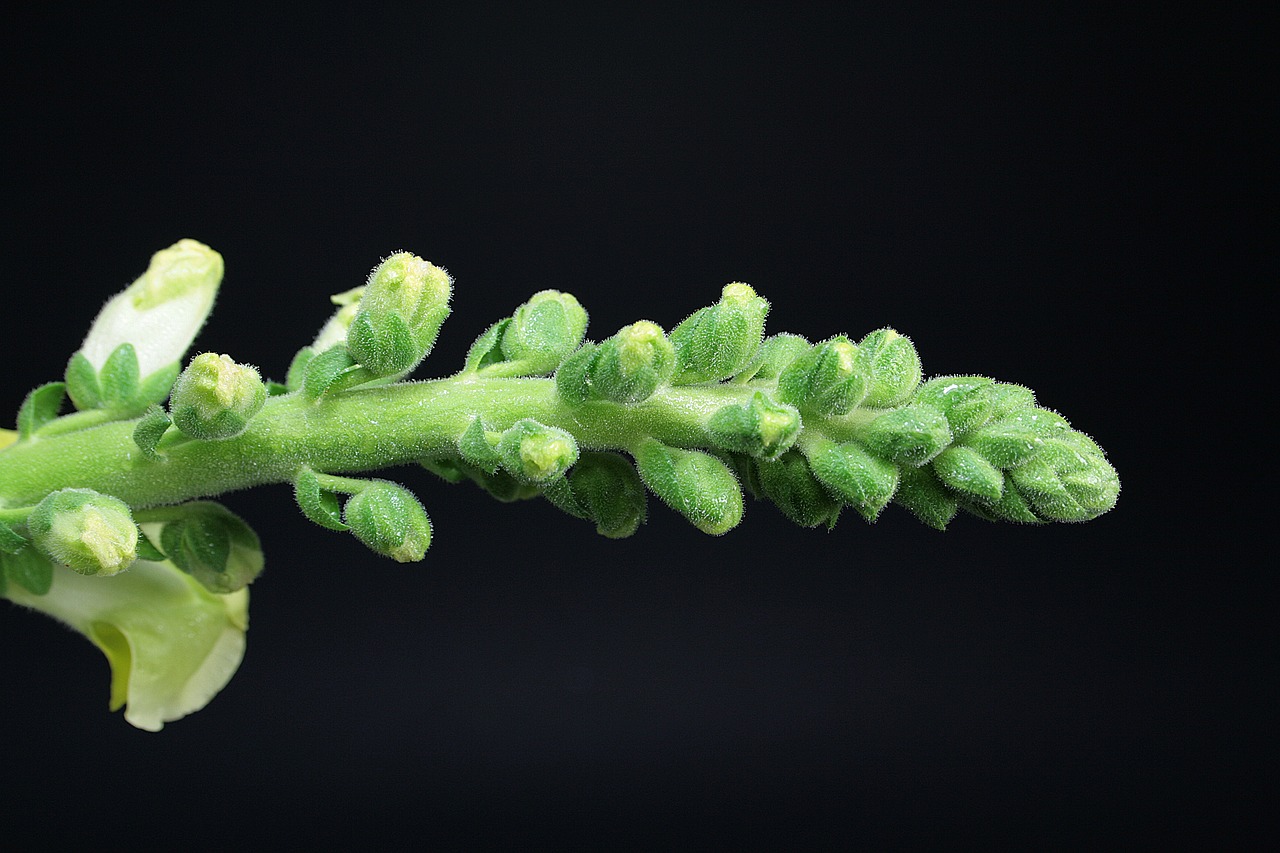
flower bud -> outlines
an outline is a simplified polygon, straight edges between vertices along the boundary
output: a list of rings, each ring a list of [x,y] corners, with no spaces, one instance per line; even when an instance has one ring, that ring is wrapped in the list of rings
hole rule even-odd
[[[244,431],[250,419],[262,409],[267,397],[266,388],[255,367],[239,364],[226,355],[203,353],[194,358],[175,383],[170,400],[170,411],[173,422],[183,433],[193,438],[210,440],[234,437]]]
[[[588,314],[573,295],[554,290],[544,290],[535,294],[517,309],[502,332],[500,348],[505,361],[514,365],[518,362],[520,375],[550,374],[581,344],[588,322]],[[501,369],[493,369],[505,374]]]
[[[311,346],[312,351],[316,353],[323,352],[338,344],[346,342],[348,332],[355,316],[358,312],[365,287],[361,286],[330,297],[331,302],[339,307],[321,328]]]
[[[997,502],[1003,496],[1004,474],[983,456],[971,448],[963,446],[951,446],[940,453],[932,462],[932,468],[939,480],[948,487],[962,494],[987,502]]]
[[[213,593],[226,594],[241,590],[258,577],[265,565],[259,537],[244,520],[219,503],[211,501],[193,501],[176,507],[162,509],[164,520],[158,536],[161,550],[172,563]],[[152,532],[148,522],[148,533]]]
[[[756,458],[775,459],[791,447],[801,430],[801,416],[794,407],[774,402],[757,390],[749,403],[728,405],[716,411],[708,421],[707,430],[712,443],[719,448],[738,453],[744,453]]]
[[[942,376],[930,380],[922,385],[914,398],[914,402],[929,405],[941,412],[947,419],[953,434],[960,435],[980,427],[990,419],[995,411],[996,397],[996,384],[989,378],[978,376]]]
[[[128,506],[117,498],[88,489],[66,488],[46,496],[33,510],[27,521],[33,544],[48,556],[82,574],[108,576],[117,574],[130,566],[137,557],[139,531]]]
[[[545,491],[545,496],[561,509],[575,516],[594,522],[598,533],[606,537],[617,539],[632,536],[645,519],[647,510],[646,490],[632,464],[618,454],[599,452],[584,452],[565,478],[552,484]]]
[[[634,453],[640,477],[648,488],[669,506],[681,514],[700,530],[711,535],[721,535],[737,525],[743,516],[743,496],[738,480],[722,461],[706,453],[670,447],[650,437],[642,442]]]
[[[495,449],[506,472],[518,480],[527,483],[544,484],[561,476],[578,460],[578,446],[572,435],[562,429],[543,425],[531,419],[522,419],[504,432]]]
[[[669,380],[675,368],[675,349],[660,326],[649,321],[642,320],[622,328],[613,336],[600,344],[588,373],[591,390],[601,398],[625,405],[638,404],[648,398],[661,386]]]
[[[900,483],[892,501],[906,508],[924,523],[938,530],[944,530],[958,512],[958,500],[939,480],[929,467],[914,468],[905,466],[899,469]]]
[[[863,401],[867,393],[867,377],[859,371],[857,361],[857,347],[844,336],[838,336],[819,344],[795,358],[778,378],[777,392],[780,399],[795,406],[801,410],[823,415],[845,414]]]
[[[399,485],[385,481],[376,481],[368,487],[349,498],[344,509],[344,521],[360,541],[376,553],[403,563],[421,560],[430,544],[432,531],[429,519],[421,504],[413,494]]]
[[[347,347],[356,361],[376,376],[401,375],[414,368],[430,352],[443,322],[450,312],[449,303],[453,283],[446,271],[410,253],[402,252],[388,257],[371,274],[347,334]]]
[[[1009,471],[1010,479],[1017,490],[1043,519],[1062,521],[1082,521],[1091,519],[1109,510],[1115,505],[1120,488],[1118,476],[1097,445],[1081,433],[1069,431],[1045,441],[1042,452]]]
[[[951,443],[953,438],[947,420],[938,410],[926,405],[911,405],[892,410],[876,418],[862,430],[859,437],[873,454],[894,462],[917,467],[926,464]]]
[[[141,412],[147,405],[164,401],[185,354],[211,310],[223,273],[223,260],[217,252],[194,240],[184,239],[154,255],[146,272],[103,306],[67,370],[68,393],[78,408],[124,407]],[[102,388],[99,378],[113,355],[133,372],[133,388],[120,387],[118,381],[106,383],[117,387]],[[129,351],[120,350],[127,343]],[[128,400],[120,399],[127,392]]]
[[[842,507],[840,501],[834,499],[815,477],[804,456],[797,450],[792,449],[773,461],[759,461],[756,466],[758,482],[763,495],[775,503],[783,514],[793,522],[803,527],[834,526]]]
[[[817,439],[806,450],[806,456],[815,477],[838,498],[858,511],[869,521],[874,520],[893,497],[899,483],[899,473],[895,465],[872,455],[856,443],[837,444],[827,439]]]
[[[858,345],[855,361],[855,371],[867,378],[867,395],[862,404],[871,407],[885,408],[899,404],[908,399],[920,383],[922,372],[919,356],[911,340],[892,329],[881,329],[868,334]]]
[[[714,305],[700,309],[676,327],[670,334],[677,361],[673,384],[682,385],[725,379],[741,371],[750,363],[761,343],[769,303],[745,283],[732,283],[724,286],[720,301]]]
[[[756,354],[746,368],[733,378],[737,382],[760,381],[774,381],[797,358],[810,350],[812,345],[804,338],[798,335],[787,333],[781,333],[764,339]]]

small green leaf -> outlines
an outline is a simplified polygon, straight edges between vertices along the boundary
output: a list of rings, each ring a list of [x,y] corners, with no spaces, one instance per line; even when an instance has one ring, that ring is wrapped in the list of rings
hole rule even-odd
[[[587,400],[591,392],[589,376],[593,364],[598,352],[598,345],[588,341],[571,355],[560,365],[555,374],[556,390],[561,400],[570,405],[580,405]]]
[[[153,373],[141,379],[133,406],[135,410],[148,405],[163,403],[168,396],[181,370],[181,362],[175,362],[169,365],[156,369]]]
[[[160,456],[156,450],[159,441],[167,431],[171,423],[169,416],[160,406],[153,404],[135,426],[132,436],[135,443],[148,458],[156,459]]]
[[[40,386],[30,392],[25,399],[17,414],[17,427],[20,441],[27,440],[46,424],[57,418],[66,397],[66,385],[62,382],[51,382]]]
[[[873,454],[894,462],[918,467],[927,463],[951,443],[952,436],[948,422],[941,412],[928,405],[911,405],[889,411],[873,420],[861,433],[860,438]]]
[[[138,559],[153,562],[160,562],[166,560],[167,558],[144,532],[140,531],[137,546],[137,551]]]
[[[491,442],[480,418],[475,417],[458,441],[459,454],[463,460],[489,474],[493,474],[501,464],[501,457]]]
[[[981,500],[997,502],[1003,494],[1004,477],[1001,471],[980,454],[971,448],[962,446],[954,446],[946,449],[933,460],[932,467],[939,480],[949,488]]]
[[[503,333],[511,320],[509,316],[494,323],[474,341],[469,350],[466,357],[463,370],[468,373],[472,373],[488,365],[497,363],[503,360],[502,350],[500,345]]]
[[[78,410],[85,411],[99,408],[102,403],[102,394],[99,383],[98,372],[83,352],[77,352],[71,358],[66,369],[65,380],[67,393]]]
[[[958,502],[955,496],[944,487],[929,467],[914,468],[904,466],[900,471],[900,481],[898,489],[893,498],[894,502],[904,507],[924,523],[938,530],[944,530],[958,512]]]
[[[320,526],[335,531],[345,531],[349,526],[342,521],[340,504],[337,494],[321,488],[315,473],[310,469],[302,469],[294,480],[295,498],[305,517]]]
[[[233,592],[244,587],[260,574],[263,566],[263,557],[258,536],[243,520],[217,502],[197,501],[179,506],[175,517],[165,523],[160,535],[160,547],[172,563],[201,583],[206,589],[221,594]]]
[[[128,411],[136,407],[140,388],[140,377],[137,353],[132,343],[123,342],[109,354],[98,375],[103,407]]]
[[[286,375],[285,386],[290,391],[296,391],[302,388],[306,378],[308,364],[318,354],[311,346],[300,348],[292,359]]]
[[[42,596],[48,593],[51,587],[53,571],[53,565],[50,559],[34,548],[26,547],[14,553],[0,552],[0,569],[8,581],[21,587],[34,595]]]
[[[312,357],[306,365],[303,386],[306,397],[313,401],[319,400],[339,378],[356,364],[345,344],[336,344],[331,348]]]
[[[0,552],[13,554],[18,552],[29,545],[28,540],[12,529],[7,523],[0,521]]]

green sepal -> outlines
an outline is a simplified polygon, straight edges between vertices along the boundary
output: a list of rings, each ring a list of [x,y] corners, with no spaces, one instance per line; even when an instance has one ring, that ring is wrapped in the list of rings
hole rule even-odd
[[[488,433],[479,417],[475,417],[458,440],[459,454],[465,462],[480,469],[489,474],[493,474],[499,467],[502,461],[498,452],[488,438]]]
[[[344,373],[354,367],[355,361],[345,344],[337,344],[328,350],[314,355],[306,364],[303,385],[304,394],[310,400],[315,401],[320,399]]]
[[[102,399],[97,370],[87,357],[81,352],[77,351],[69,360],[65,375],[66,392],[77,409],[83,411],[101,408]]]
[[[749,403],[724,406],[715,412],[707,422],[707,431],[711,443],[720,449],[764,459],[776,459],[793,445],[800,432],[802,424],[800,415],[794,406],[776,403],[757,390]]]
[[[1039,524],[1045,522],[1036,513],[1031,505],[1015,486],[1008,472],[1004,472],[1004,481],[1001,498],[994,502],[984,502],[969,500],[962,500],[961,504],[965,510],[978,517],[992,521],[1003,521],[1019,523]]]
[[[132,343],[126,342],[116,347],[110,354],[99,372],[98,379],[101,398],[101,407],[116,410],[128,411],[135,406],[140,389],[140,379],[137,353]]]
[[[156,447],[171,425],[171,420],[169,414],[157,404],[153,404],[146,411],[133,430],[132,437],[134,442],[147,458],[154,459],[159,457]]]
[[[808,340],[798,335],[787,333],[781,333],[766,337],[749,364],[732,379],[733,383],[745,383],[751,381],[773,381],[801,355],[811,350],[812,346]]]
[[[339,499],[334,492],[321,488],[315,472],[305,467],[298,473],[293,482],[295,499],[304,516],[314,523],[329,530],[342,531],[349,529],[348,525],[342,521],[342,511]]]
[[[457,484],[469,479],[468,473],[462,469],[456,459],[438,458],[424,458],[418,460],[418,464],[426,470],[451,484]]]
[[[855,360],[855,371],[867,378],[867,394],[861,404],[869,407],[886,408],[906,401],[916,389],[922,377],[921,361],[911,340],[892,329],[886,328],[869,333],[858,345]]]
[[[554,481],[544,489],[544,495],[556,506],[569,514],[594,522],[598,533],[608,538],[619,539],[633,535],[646,518],[647,510],[646,490],[633,465],[618,454],[603,452],[584,452],[566,477]]]
[[[354,318],[348,332],[346,348],[355,361],[376,377],[394,376],[408,372],[422,360],[424,354],[419,348],[412,331],[405,319],[399,313],[361,310]]]
[[[773,461],[759,460],[755,465],[761,494],[774,503],[787,519],[803,527],[810,528],[822,526],[833,528],[842,509],[841,502],[833,498],[814,475],[806,459],[798,450],[792,449]]]
[[[757,459],[746,454],[722,451],[714,454],[726,464],[738,480],[745,494],[757,500],[763,498],[757,466]]]
[[[720,301],[713,305],[700,309],[673,329],[670,336],[676,355],[676,369],[671,381],[676,385],[686,385],[729,378],[740,372],[750,363],[761,343],[769,303],[746,284],[737,282],[724,286]]]
[[[244,588],[261,573],[264,561],[259,538],[246,522],[219,503],[207,501],[195,501],[173,508],[164,508],[165,522],[160,533],[160,548],[172,563],[191,576],[212,593],[225,594]]]
[[[1069,522],[1086,520],[1094,516],[1068,491],[1055,468],[1044,459],[1034,458],[1010,471],[1010,478],[1018,492],[1031,505],[1038,517],[1048,520]]]
[[[17,553],[29,545],[28,540],[16,532],[6,523],[0,520],[0,552],[12,554]]]
[[[483,489],[494,499],[503,503],[511,503],[536,497],[543,492],[539,485],[519,480],[501,468],[491,474],[481,469],[460,461],[456,465],[461,470],[465,472],[466,476]]]
[[[854,442],[839,444],[824,438],[813,441],[804,451],[814,476],[839,499],[851,506],[870,521],[875,519],[894,496],[900,480],[897,466],[871,454]]]
[[[1034,406],[1036,402],[1035,394],[1029,389],[1023,386],[1011,383],[997,382],[993,388],[991,394],[992,413],[990,417],[994,420],[1002,418],[1017,411]]]
[[[420,561],[431,543],[432,531],[430,520],[420,502],[408,489],[388,481],[374,481],[370,486],[349,497],[342,516],[355,536],[372,551],[402,563]]]
[[[597,355],[598,345],[588,341],[566,359],[557,369],[555,375],[556,391],[561,400],[569,405],[580,405],[587,400],[591,392],[589,373]]]
[[[496,364],[486,370],[487,374],[504,376],[515,375],[526,376],[551,374],[581,343],[588,323],[587,312],[571,294],[555,290],[545,290],[537,293],[517,308],[501,333],[501,350],[505,366]]]
[[[922,522],[938,530],[944,530],[957,513],[959,506],[957,499],[939,480],[929,467],[914,468],[905,466],[899,470],[900,481],[898,489],[893,498],[894,502],[906,508]]]
[[[129,411],[142,411],[148,406],[162,403],[169,395],[173,386],[181,372],[181,365],[178,361],[158,369],[140,380],[136,396]]]
[[[303,388],[307,374],[308,365],[317,353],[311,346],[305,346],[298,350],[291,362],[286,374],[285,386],[290,391],[296,391]]]
[[[42,596],[48,593],[52,584],[53,564],[49,557],[32,547],[25,547],[14,553],[0,551],[0,581],[6,580],[21,587],[36,596]]]
[[[977,499],[992,502],[999,501],[1003,493],[1004,477],[1002,472],[978,452],[969,447],[952,445],[941,453],[932,461],[932,467],[939,480],[949,488]]]
[[[930,380],[920,387],[914,398],[913,402],[932,406],[942,412],[947,419],[953,434],[959,436],[980,427],[992,418],[997,409],[997,402],[1002,396],[993,380],[979,376],[942,376]]]
[[[494,448],[505,471],[517,480],[532,484],[544,484],[562,476],[578,460],[579,452],[576,440],[570,433],[560,428],[547,426],[528,418],[518,421],[505,431]]]
[[[862,402],[867,393],[867,377],[859,371],[857,361],[857,347],[842,335],[820,343],[797,356],[778,378],[777,393],[780,401],[794,405],[803,412],[811,412],[822,415],[838,415],[847,413]]]
[[[736,526],[741,520],[743,513],[743,495],[737,479],[723,461],[707,453],[670,447],[655,439],[649,438],[642,441],[634,451],[638,472],[645,485],[670,507],[681,514],[700,530],[711,535],[721,535]]]
[[[472,373],[490,365],[503,361],[501,342],[503,333],[512,318],[507,317],[494,323],[473,342],[467,354],[464,365],[463,372]]]
[[[951,443],[953,438],[947,419],[935,408],[925,405],[910,405],[889,411],[877,417],[861,430],[859,438],[872,453],[893,462],[918,467],[930,461]]]
[[[137,553],[138,559],[153,562],[160,562],[168,559],[166,555],[161,551],[147,535],[145,531],[140,531],[137,544]]]
[[[593,395],[623,405],[635,405],[647,399],[660,387],[668,382],[675,367],[675,354],[673,346],[661,327],[654,323],[642,320],[622,328],[614,336],[600,343],[589,371],[590,390]]]
[[[33,389],[26,397],[19,410],[16,420],[19,441],[29,440],[41,427],[57,418],[66,397],[66,384],[62,382],[50,382]]]

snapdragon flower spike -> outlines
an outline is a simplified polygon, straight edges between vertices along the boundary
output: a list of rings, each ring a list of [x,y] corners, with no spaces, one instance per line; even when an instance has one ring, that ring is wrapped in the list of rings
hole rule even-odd
[[[700,309],[672,330],[671,340],[676,352],[677,364],[672,382],[678,386],[727,379],[742,371],[750,363],[761,343],[769,303],[745,283],[736,282],[724,286],[720,302]]]
[[[73,355],[67,370],[67,391],[78,409],[107,408],[128,416],[164,400],[180,368],[183,357],[211,311],[224,269],[221,255],[197,241],[185,239],[153,255],[147,271],[128,288],[108,301],[96,318],[79,351]]]
[[[639,443],[633,452],[638,472],[645,485],[666,504],[681,514],[702,532],[712,535],[722,535],[735,527],[741,521],[744,507],[741,487],[736,477],[723,461],[701,451],[670,447],[655,439],[649,438]]]
[[[267,389],[256,368],[238,363],[225,354],[203,353],[193,358],[174,385],[170,402],[170,414],[174,425],[188,437],[205,440],[217,440],[233,437],[243,432],[251,418],[261,410],[267,398]]]
[[[343,513],[343,519],[357,538],[372,551],[402,563],[422,560],[430,544],[432,533],[430,520],[422,505],[412,493],[397,484],[382,480],[372,482],[347,500]]]
[[[26,521],[34,546],[54,560],[82,574],[108,576],[117,574],[128,568],[137,557],[139,531],[128,505],[116,498],[87,488],[65,488],[48,494],[33,510]]]
[[[406,374],[420,363],[432,349],[442,324],[450,312],[449,301],[452,291],[452,280],[445,270],[407,252],[399,252],[386,259],[371,273],[357,311],[347,331],[346,346],[352,357],[374,377],[400,376]]]
[[[599,344],[587,373],[591,395],[623,405],[635,405],[647,399],[670,380],[676,365],[676,357],[673,345],[659,325],[650,321],[642,320],[622,328],[613,336]]]
[[[81,633],[104,653],[111,667],[110,710],[124,709],[125,720],[137,728],[157,732],[166,724],[203,708],[229,681],[243,658],[248,620],[248,589],[224,595],[213,593],[168,562],[138,561],[128,571],[107,580],[80,575],[61,566],[51,566],[49,584],[41,594],[11,582],[4,594],[17,604],[47,614]]]

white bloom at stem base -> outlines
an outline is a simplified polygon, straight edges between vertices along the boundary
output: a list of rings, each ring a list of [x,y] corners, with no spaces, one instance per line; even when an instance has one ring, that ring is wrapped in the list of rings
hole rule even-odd
[[[99,371],[113,351],[123,343],[132,343],[137,355],[141,378],[180,362],[211,311],[225,268],[220,253],[195,240],[182,239],[170,247],[153,254],[147,271],[126,289],[108,301],[99,313],[79,350]]]
[[[211,593],[191,577],[167,562],[136,561],[128,571],[112,577],[83,576],[56,564],[50,592],[36,596],[12,583],[5,594],[14,602],[54,617],[86,636],[106,655],[111,669],[110,710],[124,709],[125,720],[139,729],[153,731],[204,707],[229,681],[243,658],[248,620],[248,589],[222,595]]]

